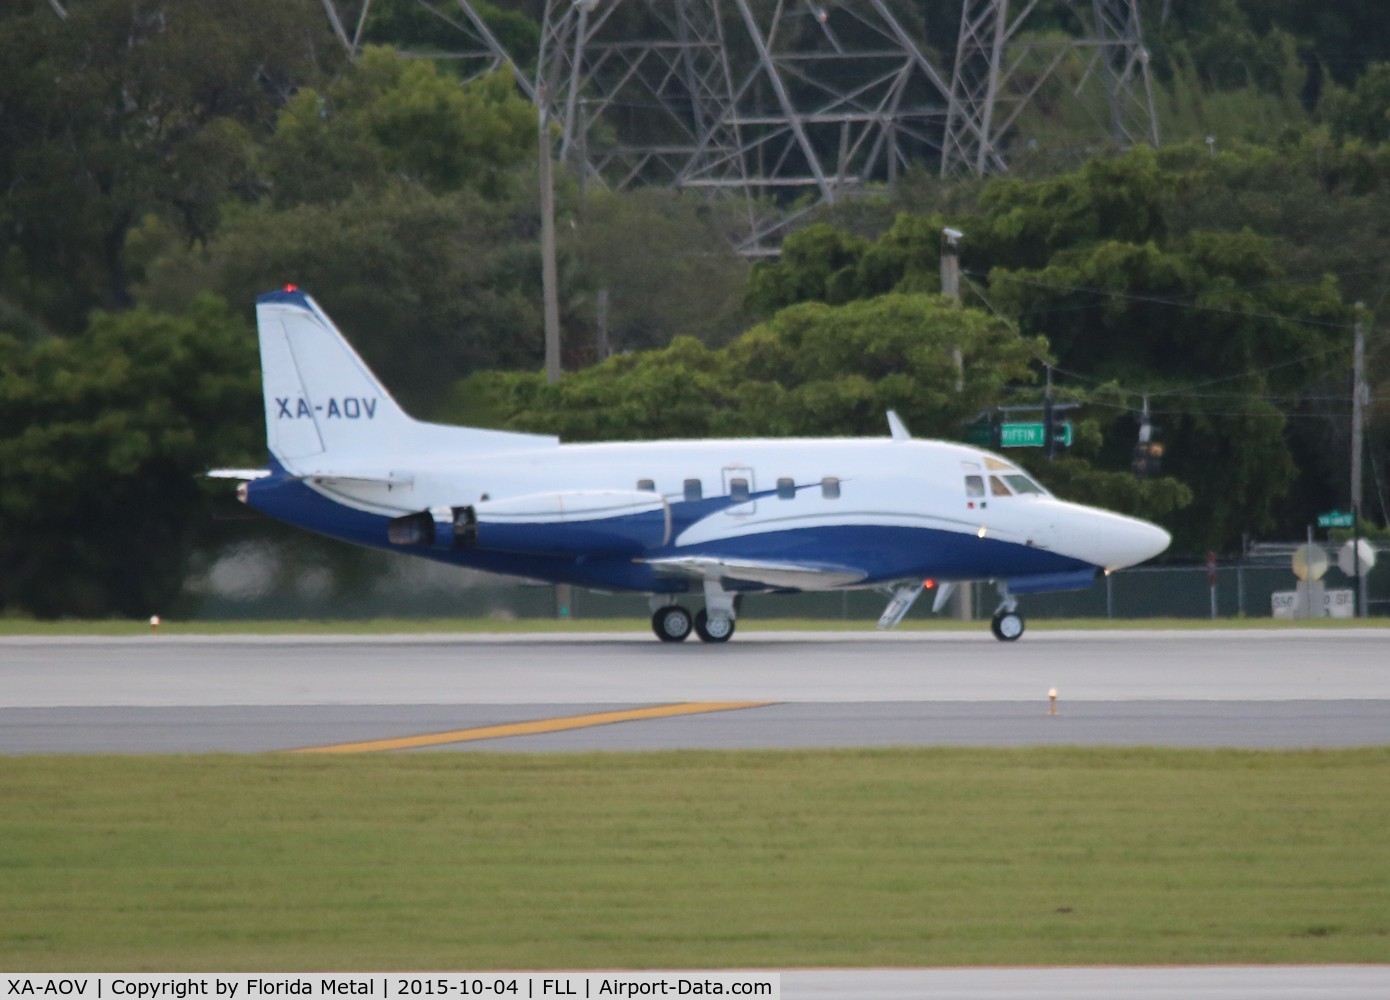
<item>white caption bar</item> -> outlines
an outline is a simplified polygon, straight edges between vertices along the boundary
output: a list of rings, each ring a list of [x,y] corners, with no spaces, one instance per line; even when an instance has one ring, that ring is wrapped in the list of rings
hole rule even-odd
[[[781,1000],[781,974],[755,971],[644,971],[640,972],[576,972],[362,973],[235,973],[149,974],[99,973],[59,975],[44,973],[2,973],[5,986],[1,1000],[56,1000],[182,1000],[205,997],[227,1000],[266,1000],[272,998],[370,997],[379,1000],[404,1000],[430,998],[496,998],[512,1000],[667,997],[746,997]]]

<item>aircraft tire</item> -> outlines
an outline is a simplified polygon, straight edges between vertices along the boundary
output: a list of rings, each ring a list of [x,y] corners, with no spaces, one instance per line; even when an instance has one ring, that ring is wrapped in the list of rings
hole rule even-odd
[[[1002,611],[995,614],[991,622],[991,631],[998,640],[1009,642],[1016,641],[1023,633],[1025,629],[1024,617],[1016,611]]]
[[[733,636],[736,622],[730,618],[711,618],[703,608],[696,615],[694,623],[695,630],[701,640],[707,643],[721,643],[726,642]]]
[[[652,627],[656,636],[664,642],[682,642],[689,636],[692,628],[692,620],[688,610],[678,605],[668,605],[657,610],[652,616]]]

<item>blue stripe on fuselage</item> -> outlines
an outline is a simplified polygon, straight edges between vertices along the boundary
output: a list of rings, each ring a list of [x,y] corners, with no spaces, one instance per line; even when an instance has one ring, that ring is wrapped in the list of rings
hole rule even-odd
[[[1070,578],[1096,568],[1086,563],[1042,549],[937,528],[867,525],[821,526],[756,533],[679,547],[668,546],[643,553],[647,558],[675,555],[696,555],[746,560],[848,566],[865,570],[864,585],[930,576],[939,579]],[[646,592],[685,592],[691,585],[688,581],[654,573],[645,563],[634,561],[632,556],[561,556],[467,548],[445,550],[391,545],[387,539],[388,517],[361,511],[325,497],[285,471],[272,459],[272,476],[248,483],[247,504],[267,515],[314,532],[362,545],[503,574],[606,589]],[[687,526],[736,504],[727,497],[713,497],[699,501],[671,503],[673,538]]]

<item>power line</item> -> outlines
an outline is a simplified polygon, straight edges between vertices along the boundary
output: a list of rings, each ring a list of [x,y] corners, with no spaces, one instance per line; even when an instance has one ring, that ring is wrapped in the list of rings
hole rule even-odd
[[[1035,287],[1086,293],[1108,298],[1139,302],[1259,319],[1336,329],[1351,329],[1353,324],[1318,319],[1252,311],[1211,305],[1165,297],[1140,295],[1090,287],[1038,281],[1003,273],[988,276],[973,271],[968,273],[978,277],[988,277],[992,280],[1003,280]],[[1192,294],[1200,295],[1205,293],[1200,291]],[[1237,287],[1229,291],[1239,291]],[[1039,309],[1038,313],[1047,312]]]

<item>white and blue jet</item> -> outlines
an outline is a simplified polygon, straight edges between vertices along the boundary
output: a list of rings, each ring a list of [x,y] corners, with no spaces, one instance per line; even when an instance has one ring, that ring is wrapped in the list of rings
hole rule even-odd
[[[607,591],[647,594],[655,633],[662,641],[681,642],[694,630],[704,642],[725,642],[733,635],[740,595],[875,587],[891,598],[878,627],[895,626],[924,589],[936,588],[935,611],[961,581],[991,580],[1000,595],[991,630],[1002,640],[1016,640],[1025,630],[1017,595],[1089,587],[1097,576],[1148,560],[1169,546],[1169,533],[1145,521],[1057,499],[1014,464],[988,451],[957,443],[913,439],[891,411],[889,438],[722,439],[563,444],[556,437],[423,423],[405,414],[311,297],[293,287],[259,296],[257,310],[269,457],[267,469],[220,469],[210,475],[241,479],[239,499],[273,518],[338,539],[504,574]],[[703,605],[693,615],[682,602],[694,598]]]

